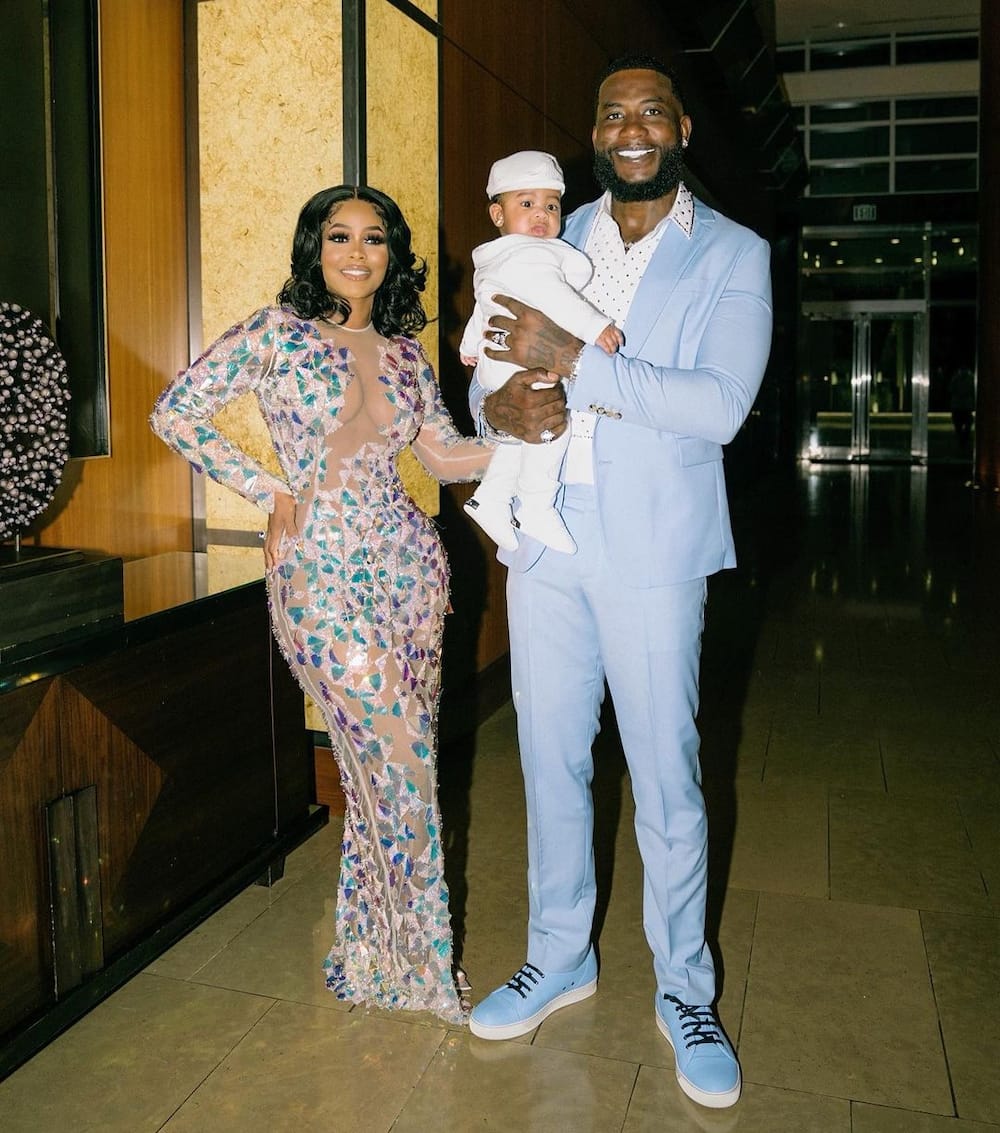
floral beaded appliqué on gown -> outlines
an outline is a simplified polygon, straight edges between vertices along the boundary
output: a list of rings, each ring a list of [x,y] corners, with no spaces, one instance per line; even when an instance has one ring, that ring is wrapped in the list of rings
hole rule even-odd
[[[223,338],[163,395],[152,418],[157,432],[211,475],[262,503],[276,490],[295,494],[298,535],[282,541],[279,564],[267,577],[274,634],[296,677],[323,713],[336,751],[346,802],[334,945],[325,963],[327,985],[341,999],[383,1007],[430,1011],[453,1023],[464,1019],[452,972],[452,943],[436,784],[435,734],[443,621],[448,599],[448,566],[434,526],[409,497],[396,472],[396,456],[407,442],[432,474],[445,481],[479,477],[490,457],[484,442],[458,435],[441,403],[430,367],[415,341],[400,337],[384,339],[371,328],[354,332],[295,320],[286,310],[267,309]],[[210,414],[245,388],[255,388],[291,490],[249,459],[211,428]]]

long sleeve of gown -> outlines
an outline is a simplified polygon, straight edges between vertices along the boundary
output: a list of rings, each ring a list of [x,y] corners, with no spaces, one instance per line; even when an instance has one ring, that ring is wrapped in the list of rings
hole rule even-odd
[[[231,328],[170,384],[158,398],[150,418],[152,430],[194,467],[268,512],[273,511],[275,492],[291,493],[288,484],[270,472],[217,430],[213,417],[228,403],[248,392],[258,392],[269,374],[275,348],[275,326],[265,309]]]
[[[430,474],[443,483],[479,480],[487,468],[494,445],[481,437],[467,437],[458,432],[443,402],[437,380],[429,361],[421,349],[418,364],[418,381],[424,408],[422,425],[411,443],[414,454]]]

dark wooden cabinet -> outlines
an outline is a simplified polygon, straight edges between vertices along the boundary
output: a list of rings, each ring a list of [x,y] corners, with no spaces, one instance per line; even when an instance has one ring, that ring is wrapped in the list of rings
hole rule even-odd
[[[0,1078],[246,884],[275,868],[284,854],[326,820],[326,810],[313,806],[313,760],[304,724],[302,695],[270,637],[263,583],[254,582],[215,594],[205,593],[202,555],[172,555],[125,565],[126,599],[141,593],[142,616],[126,616],[123,624],[0,669]],[[163,606],[151,599],[150,571],[170,579],[170,598]]]

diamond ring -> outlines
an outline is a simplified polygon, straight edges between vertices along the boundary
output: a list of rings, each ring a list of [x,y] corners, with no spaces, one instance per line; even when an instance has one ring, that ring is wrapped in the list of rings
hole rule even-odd
[[[495,330],[492,334],[492,340],[496,345],[505,346],[508,332],[504,330]]]
[[[540,434],[540,439],[543,443],[548,444],[555,440],[555,433],[549,429],[543,429]]]

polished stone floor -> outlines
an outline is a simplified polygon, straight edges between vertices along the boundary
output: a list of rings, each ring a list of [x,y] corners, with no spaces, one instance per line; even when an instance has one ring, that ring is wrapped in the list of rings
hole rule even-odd
[[[628,784],[610,716],[599,740],[596,781],[601,980],[597,996],[548,1019],[534,1034],[510,1043],[487,1043],[428,1018],[350,1011],[325,992],[319,966],[329,944],[338,843],[336,822],[296,852],[275,888],[249,888],[0,1085],[0,1128],[6,1133],[188,1133],[537,1131],[547,1133],[734,1130],[751,1133],[966,1133],[1000,1128],[1000,544],[998,501],[970,491],[954,471],[829,467],[759,481],[735,509],[741,568],[713,580],[705,639],[702,722],[705,783],[711,818],[710,938],[722,959],[721,1017],[739,1048],[746,1087],[737,1108],[720,1113],[696,1109],[676,1089],[670,1051],[653,1024],[651,963],[641,930],[640,884]],[[523,962],[525,908],[524,818],[510,706],[490,717],[468,741],[447,744],[440,759],[455,913],[476,995],[484,994]]]

